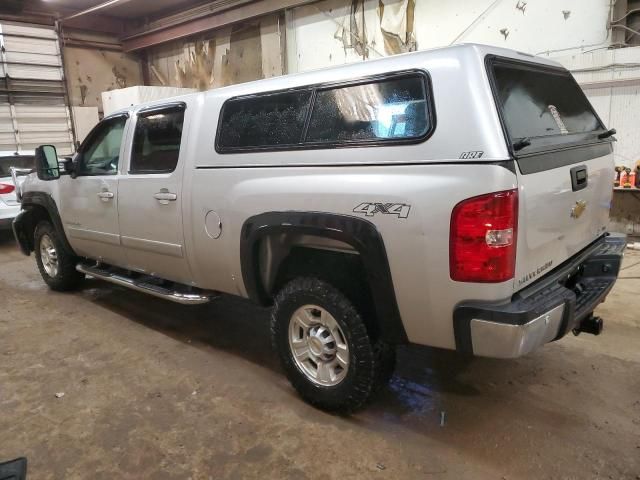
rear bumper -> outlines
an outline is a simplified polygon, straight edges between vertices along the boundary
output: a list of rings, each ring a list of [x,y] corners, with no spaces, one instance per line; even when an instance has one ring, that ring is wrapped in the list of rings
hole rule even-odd
[[[3,204],[4,205],[0,205],[0,230],[11,229],[13,219],[17,216],[20,211],[20,205],[15,206],[11,205],[8,206]]]
[[[14,218],[0,218],[0,231],[5,230],[10,230],[12,225],[13,219]]]
[[[463,302],[454,309],[454,328],[457,350],[467,354],[499,358],[515,358],[526,354],[546,343],[561,338],[568,332],[579,328],[581,324],[605,298],[613,286],[617,278],[626,242],[625,234],[610,234],[600,239],[573,257],[549,274],[516,294],[507,302],[496,303],[476,302]]]
[[[15,239],[21,251],[24,255],[29,256],[33,248],[31,240],[27,234],[28,229],[26,228],[28,211],[22,210],[16,216],[12,223],[12,227]]]

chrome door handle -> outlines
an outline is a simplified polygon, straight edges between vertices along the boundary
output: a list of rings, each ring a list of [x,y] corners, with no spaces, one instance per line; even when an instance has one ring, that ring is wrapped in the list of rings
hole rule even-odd
[[[178,196],[174,193],[170,193],[167,189],[163,188],[158,192],[153,195],[154,198],[158,200],[160,204],[164,204],[165,205],[169,203],[171,201],[176,201]]]
[[[103,202],[106,202],[113,198],[114,198],[114,194],[112,192],[106,191],[100,191],[102,192],[98,192],[97,195]]]

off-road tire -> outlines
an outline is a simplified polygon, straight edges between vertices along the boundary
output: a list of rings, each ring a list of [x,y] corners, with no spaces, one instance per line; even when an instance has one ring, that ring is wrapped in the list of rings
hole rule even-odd
[[[57,291],[69,291],[77,289],[85,278],[85,275],[77,271],[75,267],[78,262],[78,258],[68,253],[64,247],[55,229],[49,221],[42,221],[37,224],[34,234],[34,252],[39,271],[43,279],[50,289]],[[45,269],[41,255],[40,245],[44,235],[47,235],[53,243],[57,254],[58,270],[56,276],[50,276]]]
[[[371,337],[364,321],[354,305],[344,294],[327,282],[313,277],[298,277],[288,282],[276,296],[271,321],[272,342],[288,378],[292,385],[307,402],[321,409],[338,413],[351,413],[365,405],[380,388],[384,386],[391,376],[395,365],[395,348]],[[329,312],[336,320],[345,336],[349,349],[350,362],[347,374],[341,382],[334,386],[324,386],[314,383],[300,370],[295,361],[289,345],[289,323],[293,314],[298,308],[309,304],[318,306]]]

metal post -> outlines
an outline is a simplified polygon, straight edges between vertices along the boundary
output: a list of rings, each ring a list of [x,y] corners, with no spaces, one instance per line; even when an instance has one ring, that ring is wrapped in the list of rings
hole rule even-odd
[[[64,101],[67,109],[69,121],[69,129],[71,140],[71,151],[73,154],[76,150],[76,138],[75,123],[73,111],[71,104],[67,79],[65,72],[64,50],[62,26],[60,22],[56,19],[55,24],[55,30],[57,38],[58,53],[60,58],[61,72],[64,90]]]

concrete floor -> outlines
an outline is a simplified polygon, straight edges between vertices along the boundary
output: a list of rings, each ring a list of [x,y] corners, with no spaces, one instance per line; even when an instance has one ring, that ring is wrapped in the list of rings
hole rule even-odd
[[[316,479],[351,478],[498,479],[640,479],[640,264],[640,252],[628,252],[622,279],[598,313],[607,320],[603,336],[567,337],[525,358],[513,361],[478,359],[466,364],[449,353],[406,347],[399,352],[399,367],[390,385],[368,409],[348,419],[320,412],[302,402],[286,381],[270,348],[267,324],[269,313],[239,299],[225,298],[208,306],[185,307],[91,280],[80,293],[60,294],[46,290],[32,258],[22,257],[6,234],[0,244],[0,459],[28,456],[30,479],[147,479],[269,478]]]

